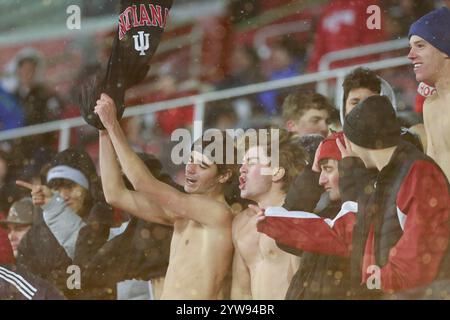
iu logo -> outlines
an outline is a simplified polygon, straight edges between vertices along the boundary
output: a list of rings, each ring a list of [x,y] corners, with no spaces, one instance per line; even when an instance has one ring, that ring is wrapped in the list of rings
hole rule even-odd
[[[140,51],[140,56],[142,56],[146,55],[145,52],[145,51],[149,49],[150,45],[149,44],[149,33],[145,33],[144,35],[144,31],[138,31],[138,35],[133,35],[134,40],[134,44],[135,50]]]

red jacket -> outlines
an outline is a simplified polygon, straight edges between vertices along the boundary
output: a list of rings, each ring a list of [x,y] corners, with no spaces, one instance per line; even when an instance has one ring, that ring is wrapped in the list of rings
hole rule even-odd
[[[430,161],[422,160],[415,160],[402,180],[396,198],[396,213],[402,234],[394,246],[390,248],[387,263],[381,266],[381,289],[386,292],[394,292],[422,286],[429,284],[436,278],[443,258],[447,252],[450,232],[449,224],[450,216],[450,202],[446,178],[438,167]],[[334,220],[322,219],[316,215],[304,212],[289,212],[282,208],[269,208],[265,213],[267,218],[257,226],[259,231],[286,245],[294,247],[302,250],[332,255],[349,256],[352,249],[352,240],[358,207],[356,203],[348,201],[343,204],[341,210]],[[372,224],[366,241],[362,266],[362,276],[361,283],[365,283],[368,278],[367,267],[376,264],[375,251],[375,243],[381,243],[375,239],[374,228]]]

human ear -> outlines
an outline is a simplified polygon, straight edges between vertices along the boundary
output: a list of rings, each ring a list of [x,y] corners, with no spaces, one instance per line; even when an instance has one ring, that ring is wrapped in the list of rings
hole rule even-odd
[[[272,181],[275,182],[281,181],[284,177],[286,173],[285,169],[282,167],[276,167],[278,168],[274,168],[272,176]]]
[[[231,179],[232,175],[232,172],[229,170],[227,170],[223,175],[222,173],[219,177],[219,178],[218,182],[223,184],[227,182]]]

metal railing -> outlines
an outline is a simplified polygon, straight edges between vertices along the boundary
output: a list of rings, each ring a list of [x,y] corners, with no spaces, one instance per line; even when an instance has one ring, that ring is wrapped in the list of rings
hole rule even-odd
[[[194,138],[201,136],[201,120],[203,120],[205,104],[207,102],[215,101],[239,97],[272,90],[302,85],[335,78],[341,83],[346,74],[358,66],[351,66],[342,68],[324,71],[283,79],[260,83],[224,90],[212,92],[180,98],[154,103],[142,105],[126,109],[123,118],[132,117],[169,109],[190,105],[194,105]],[[63,150],[69,146],[71,128],[81,126],[85,124],[84,120],[81,117],[56,121],[20,128],[0,132],[0,141],[4,141],[21,137],[39,134],[56,131],[60,131],[59,150]],[[398,57],[364,64],[365,66],[374,70],[378,70],[406,65],[410,63],[406,57]]]
[[[324,55],[321,59],[319,63],[319,71],[325,71],[329,70],[332,63],[338,61],[367,56],[373,54],[384,53],[388,52],[407,48],[409,45],[409,41],[406,37],[401,39],[388,41],[378,43],[355,47],[337,51],[330,52]],[[328,94],[328,85],[327,81],[321,81],[317,83],[316,90],[319,93],[326,95]],[[336,87],[340,88],[342,83],[338,83]]]

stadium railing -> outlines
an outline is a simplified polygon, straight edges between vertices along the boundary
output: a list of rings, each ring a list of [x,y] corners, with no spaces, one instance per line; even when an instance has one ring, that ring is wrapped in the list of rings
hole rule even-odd
[[[127,108],[124,114],[124,118],[148,114],[158,111],[171,109],[189,105],[195,105],[194,117],[193,136],[196,138],[201,136],[202,121],[204,117],[205,109],[205,103],[215,101],[239,97],[271,90],[281,89],[333,79],[337,79],[337,83],[342,83],[344,76],[357,66],[350,66],[342,68],[324,71],[278,80],[260,83],[224,90],[211,92],[170,100]],[[54,121],[26,127],[3,131],[0,131],[0,141],[4,141],[27,136],[50,132],[59,131],[59,144],[58,149],[63,150],[69,147],[70,139],[70,129],[76,127],[85,125],[84,120],[80,117],[76,118]],[[364,64],[364,66],[374,70],[378,70],[402,66],[409,64],[409,60],[405,57],[397,57]]]
[[[400,39],[388,41],[362,46],[336,51],[330,52],[324,55],[319,62],[319,71],[323,72],[324,71],[330,70],[330,67],[333,62],[366,56],[374,54],[386,53],[407,48],[409,45],[409,40],[405,37]],[[316,91],[324,95],[329,95],[329,85],[327,81],[319,81],[316,86]],[[338,103],[337,99],[341,96],[342,84],[344,76],[341,73],[337,78],[335,98],[335,103]]]

